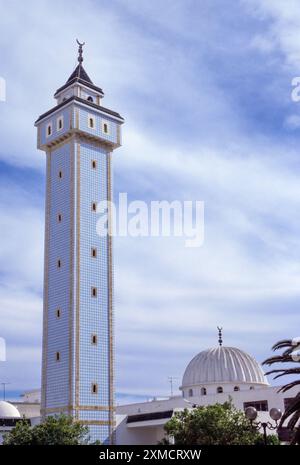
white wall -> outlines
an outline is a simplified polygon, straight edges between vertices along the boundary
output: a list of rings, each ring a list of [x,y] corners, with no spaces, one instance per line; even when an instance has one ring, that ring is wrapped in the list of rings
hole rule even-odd
[[[191,408],[193,404],[200,405],[210,405],[218,402],[223,403],[231,397],[234,405],[240,410],[244,410],[244,402],[259,401],[267,400],[268,404],[268,411],[272,408],[277,408],[284,412],[284,398],[294,397],[298,393],[298,389],[294,388],[286,393],[278,393],[279,386],[273,387],[269,386],[255,389],[256,390],[241,390],[241,391],[218,394],[213,389],[213,394],[209,394],[205,396],[196,396],[190,399],[190,402],[186,402],[181,396],[175,396],[167,399],[117,406],[117,415],[119,419],[116,430],[117,444],[157,444],[164,436],[163,424],[156,427],[144,427],[142,421],[139,426],[131,427],[126,424],[126,419],[128,415],[134,415],[176,409]],[[275,423],[270,417],[268,412],[258,412],[257,421],[269,421],[273,424]],[[274,431],[268,431],[268,434],[274,434]]]

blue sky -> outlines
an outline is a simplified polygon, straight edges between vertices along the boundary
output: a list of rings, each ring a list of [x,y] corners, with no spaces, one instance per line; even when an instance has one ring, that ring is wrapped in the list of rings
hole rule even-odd
[[[0,253],[0,335],[7,339],[7,362],[0,365],[0,380],[9,381],[11,392],[38,387],[40,382],[45,160],[43,153],[37,151],[34,120],[54,105],[53,94],[66,80],[76,65],[75,38],[86,41],[84,65],[91,79],[105,91],[104,105],[120,112],[127,122],[123,127],[123,147],[114,154],[114,192],[128,192],[129,199],[203,200],[205,204],[205,243],[201,249],[185,249],[182,241],[174,238],[116,238],[115,244],[117,391],[129,397],[163,395],[169,392],[168,376],[181,377],[188,362],[199,351],[217,343],[217,324],[224,327],[224,343],[244,349],[261,361],[269,355],[272,344],[281,338],[298,336],[300,288],[300,164],[299,147],[300,122],[299,105],[291,100],[291,79],[300,74],[300,12],[297,0],[147,0],[49,1],[0,1],[0,74],[7,82],[7,102],[0,102],[0,212],[1,230]]]

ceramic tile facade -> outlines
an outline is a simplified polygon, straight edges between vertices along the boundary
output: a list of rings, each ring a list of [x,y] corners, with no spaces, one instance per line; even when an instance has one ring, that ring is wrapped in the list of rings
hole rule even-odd
[[[88,425],[91,441],[109,442],[112,436],[114,399],[113,386],[113,306],[111,240],[107,237],[97,236],[96,225],[99,216],[91,207],[92,203],[110,199],[111,193],[110,153],[119,145],[121,122],[116,118],[106,115],[99,109],[73,101],[56,110],[55,108],[37,121],[38,131],[38,147],[47,152],[47,177],[45,266],[44,319],[42,398],[42,413],[46,415],[62,412],[69,414]],[[94,117],[95,127],[90,129],[88,122],[89,115]],[[96,258],[91,255],[92,247],[97,249]],[[97,343],[92,344],[92,335],[96,335]],[[57,121],[61,117],[63,124],[61,129]],[[47,135],[47,128],[51,124],[51,135]],[[91,288],[96,288],[96,297],[92,295]],[[104,121],[108,126],[108,132],[104,132]],[[97,386],[96,393],[92,388],[93,384]],[[88,96],[86,89],[81,94]],[[61,317],[56,316],[59,308]],[[57,361],[57,351],[60,355]]]

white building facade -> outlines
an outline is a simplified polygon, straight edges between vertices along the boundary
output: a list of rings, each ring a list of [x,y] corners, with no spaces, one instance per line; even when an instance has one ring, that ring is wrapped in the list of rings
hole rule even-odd
[[[278,392],[281,386],[271,386],[264,375],[261,367],[253,357],[238,348],[220,346],[199,352],[188,365],[184,373],[180,389],[182,394],[166,398],[155,398],[150,401],[116,406],[116,424],[114,433],[116,445],[154,445],[161,441],[165,436],[164,426],[176,412],[186,408],[190,409],[196,406],[203,406],[226,402],[230,399],[236,408],[243,411],[250,406],[255,407],[258,413],[257,421],[268,421],[275,425],[268,412],[273,408],[277,408],[283,412],[289,403],[299,391],[296,387],[285,393]],[[26,417],[34,425],[40,421],[40,390],[33,390],[24,394],[21,402],[13,402],[14,411],[5,406],[4,411],[15,418]],[[13,422],[4,420],[2,430],[9,431]],[[283,429],[281,438],[285,440],[288,436],[288,432]],[[268,432],[274,434],[273,430]]]
[[[290,401],[298,392],[296,387],[285,393],[278,393],[280,386],[270,386],[261,367],[255,359],[238,348],[219,346],[201,352],[194,357],[188,365],[183,376],[181,388],[182,395],[163,399],[154,399],[153,401],[117,406],[117,425],[116,432],[117,444],[156,444],[165,437],[164,425],[168,422],[175,412],[186,408],[190,409],[196,406],[206,406],[231,400],[236,408],[243,411],[248,407],[253,406],[258,411],[257,421],[269,421],[275,425],[268,412],[273,408],[277,408],[283,412]],[[282,434],[288,432],[282,430]]]

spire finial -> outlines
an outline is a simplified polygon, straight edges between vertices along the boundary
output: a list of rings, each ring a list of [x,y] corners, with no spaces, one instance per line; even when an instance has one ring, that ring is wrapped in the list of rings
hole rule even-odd
[[[83,47],[85,44],[85,42],[81,43],[80,43],[77,38],[76,41],[79,46],[78,51],[78,62],[81,64],[83,61]]]
[[[219,336],[218,342],[220,347],[221,347],[223,343],[222,334],[222,329],[224,328],[217,326],[218,332],[218,338]]]

